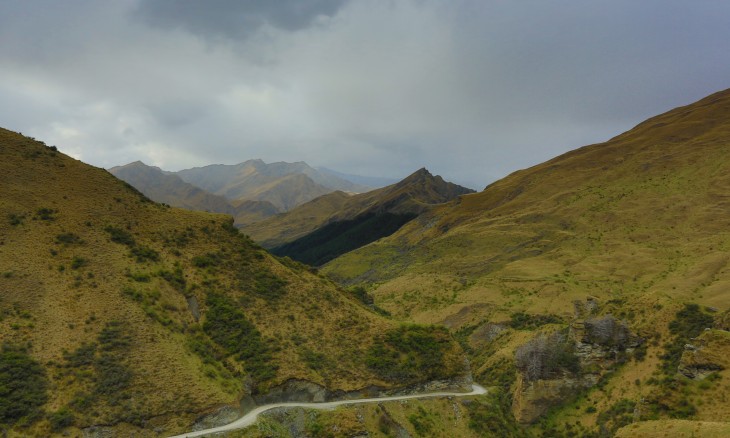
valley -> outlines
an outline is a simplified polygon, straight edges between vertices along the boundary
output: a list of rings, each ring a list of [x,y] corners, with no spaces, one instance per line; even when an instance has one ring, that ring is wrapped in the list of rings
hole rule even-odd
[[[730,388],[730,95],[729,89],[649,119],[603,143],[585,146],[505,177],[476,192],[419,169],[401,181],[373,189],[300,163],[250,161],[170,172],[136,162],[107,171],[82,163],[35,139],[0,128],[0,336],[0,429],[9,436],[199,436],[221,432],[243,437],[292,436],[556,437],[659,436],[669,429],[704,436],[723,436]]]

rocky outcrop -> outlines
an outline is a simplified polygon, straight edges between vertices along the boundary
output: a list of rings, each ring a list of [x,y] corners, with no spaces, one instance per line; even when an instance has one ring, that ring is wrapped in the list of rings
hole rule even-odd
[[[686,344],[685,349],[680,360],[678,371],[687,377],[693,379],[703,379],[715,372],[725,369],[730,363],[730,333],[725,331],[708,329],[699,336],[693,340],[691,344]]]
[[[241,410],[230,406],[225,406],[212,413],[200,417],[196,420],[191,428],[192,431],[197,431],[220,426],[231,423],[240,417],[242,414]]]
[[[552,379],[539,379],[535,381],[529,381],[519,373],[513,399],[512,412],[517,422],[524,424],[529,424],[535,421],[552,407],[560,404],[579,392],[596,384],[598,379],[592,373],[584,376],[567,373],[560,378]]]
[[[553,406],[561,404],[581,391],[596,385],[603,375],[622,363],[644,341],[631,333],[625,323],[616,320],[610,315],[586,320],[579,319],[574,321],[567,333],[541,334],[516,350],[516,364],[519,372],[513,398],[512,410],[516,420],[521,423],[528,424],[535,421]]]

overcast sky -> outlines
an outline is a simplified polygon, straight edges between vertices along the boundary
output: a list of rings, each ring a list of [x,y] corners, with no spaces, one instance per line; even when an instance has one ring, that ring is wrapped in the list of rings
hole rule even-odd
[[[654,115],[730,87],[730,2],[726,0],[266,0],[63,0],[0,0],[0,125],[58,146],[60,150],[95,166],[110,167],[138,160],[170,171],[216,163],[232,164],[254,158],[271,161],[297,161],[370,176],[403,177],[423,166],[447,179],[479,190],[495,179],[583,145],[603,141]]]

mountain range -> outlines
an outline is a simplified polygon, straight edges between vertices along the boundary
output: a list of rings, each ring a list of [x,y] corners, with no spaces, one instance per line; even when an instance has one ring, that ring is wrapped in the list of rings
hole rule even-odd
[[[346,180],[334,171],[313,169],[304,162],[290,163],[282,162],[267,164],[260,160],[250,160],[236,165],[213,165],[174,172],[165,171],[138,161],[109,169],[112,174],[132,185],[154,201],[188,209],[230,214],[238,226],[255,222],[288,210],[317,197],[335,191],[354,193],[369,191],[371,187]],[[371,178],[374,183],[380,180]]]
[[[730,374],[730,89],[649,119],[606,142],[585,146],[504,178],[475,193],[421,169],[401,182],[357,195],[354,184],[300,201],[283,186],[326,187],[300,163],[264,164],[256,160],[233,166],[210,166],[172,174],[156,170],[146,177],[150,193],[160,186],[197,210],[199,205],[233,208],[243,195],[286,211],[237,230],[228,215],[183,210],[156,203],[105,171],[81,163],[33,139],[0,128],[0,337],[0,423],[12,436],[91,435],[168,435],[227,421],[255,404],[294,398],[356,397],[375,391],[433,388],[433,384],[462,385],[472,379],[489,389],[485,395],[455,399],[414,400],[347,407],[324,413],[298,409],[272,412],[240,436],[465,436],[567,437],[724,436],[730,432],[727,398]],[[147,166],[130,164],[128,169],[146,176]],[[272,255],[246,235],[284,257]]]
[[[0,128],[0,360],[0,427],[11,436],[98,436],[169,436],[240,413],[241,406],[266,402],[294,393],[302,397],[343,397],[353,390],[370,394],[438,379],[461,379],[465,374],[463,351],[443,328],[424,326],[401,326],[364,303],[360,296],[347,292],[302,264],[273,257],[234,228],[230,216],[179,209],[156,203],[104,170],[81,163],[44,144]],[[413,349],[413,338],[429,348]]]

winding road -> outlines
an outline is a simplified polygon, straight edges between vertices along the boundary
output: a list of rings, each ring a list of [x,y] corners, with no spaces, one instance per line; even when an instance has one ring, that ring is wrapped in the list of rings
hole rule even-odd
[[[255,423],[259,414],[275,408],[288,407],[299,407],[311,409],[326,410],[332,410],[339,406],[356,404],[413,399],[441,397],[460,397],[486,394],[487,390],[483,387],[479,385],[473,384],[471,392],[437,392],[416,394],[400,396],[390,396],[371,398],[357,399],[315,403],[292,402],[264,405],[257,407],[242,417],[235,421],[223,426],[178,435],[169,438],[190,438],[245,428]]]

